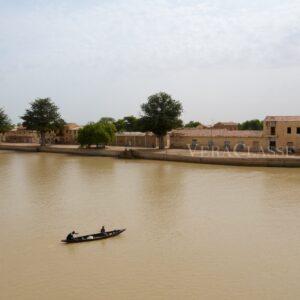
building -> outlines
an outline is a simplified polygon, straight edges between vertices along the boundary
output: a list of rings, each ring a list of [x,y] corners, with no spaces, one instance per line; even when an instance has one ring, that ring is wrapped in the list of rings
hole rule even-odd
[[[118,132],[117,134],[116,132],[114,144],[115,146],[132,147],[156,148],[158,144],[158,141],[156,135],[151,132]]]
[[[4,134],[4,141],[8,143],[39,143],[40,139],[38,134],[37,131],[33,130],[28,130],[24,127],[21,125],[19,125]]]
[[[170,134],[170,148],[177,148],[208,149],[247,151],[257,152],[260,151],[295,152],[300,152],[300,116],[267,116],[264,121],[263,131],[247,130],[238,130],[234,129],[237,124],[233,122],[227,123],[219,122],[209,129],[188,129],[173,130]],[[227,128],[216,128],[219,127],[225,127]]]
[[[199,129],[206,129],[209,128],[201,123],[199,125],[198,124],[196,128]]]
[[[79,129],[81,128],[83,128],[75,123],[68,123],[66,124],[65,124],[62,130],[56,135],[55,139],[55,143],[66,144],[78,144],[77,140]]]
[[[213,125],[214,130],[215,129],[221,129],[234,130],[238,130],[238,123],[232,122],[219,122]]]
[[[210,128],[212,129],[174,130],[170,133],[170,148],[177,148],[186,149],[190,147],[192,149],[198,149],[209,150],[213,149],[217,150],[238,151],[250,151],[257,152],[266,147],[266,142],[262,135],[262,131],[255,131],[249,130],[245,131],[222,129],[218,129]]]
[[[78,131],[81,127],[74,123],[70,123],[65,125],[61,131],[50,131],[46,133],[46,144],[62,143],[63,144],[76,144],[77,142]],[[40,135],[37,131],[33,130],[28,130],[25,126],[19,125],[4,134],[3,141],[10,143],[40,143]]]
[[[300,152],[300,116],[267,116],[264,121],[263,134],[267,139],[268,147],[273,150],[278,149],[286,149],[290,152]]]

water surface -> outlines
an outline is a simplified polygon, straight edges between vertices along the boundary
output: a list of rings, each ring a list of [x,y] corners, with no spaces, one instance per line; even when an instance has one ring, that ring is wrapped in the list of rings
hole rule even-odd
[[[1,299],[184,299],[300,299],[300,169],[226,167],[182,163],[71,156],[41,153],[21,153],[0,151],[0,234],[1,238],[0,259],[0,281]],[[116,238],[83,244],[65,245],[58,242],[73,229],[85,234],[99,230],[103,223],[109,228],[127,227],[127,231]]]

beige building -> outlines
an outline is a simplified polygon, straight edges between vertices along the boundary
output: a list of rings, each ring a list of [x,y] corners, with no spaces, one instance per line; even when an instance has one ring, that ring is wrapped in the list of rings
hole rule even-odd
[[[210,127],[204,125],[201,123],[195,128],[200,129],[206,129]]]
[[[191,129],[175,130],[170,133],[170,148],[179,148],[186,149],[190,147],[192,149],[203,149],[209,150],[213,149],[217,150],[238,151],[250,151],[257,152],[266,147],[266,141],[262,135],[262,131],[243,131],[223,129],[216,129],[212,128],[210,129]]]
[[[77,142],[78,130],[81,128],[77,124],[71,123],[70,124],[66,124],[61,132],[51,131],[46,133],[46,144],[62,143],[63,144],[76,144]],[[40,136],[38,132],[34,130],[27,130],[24,126],[20,125],[5,133],[2,140],[8,143],[40,143]]]
[[[81,128],[83,128],[75,123],[67,123],[63,128],[57,135],[55,139],[55,143],[66,144],[78,144],[77,140],[79,129]]]
[[[24,127],[21,124],[20,126],[16,126],[16,127],[9,131],[4,134],[4,141],[8,143],[39,143],[39,141],[40,139],[38,134],[37,131],[32,130],[28,130]]]
[[[114,145],[118,146],[131,147],[139,147],[152,148],[156,148],[158,144],[158,141],[156,135],[155,135],[151,132],[120,132],[116,133],[115,138]]]
[[[231,151],[235,150],[240,151],[265,152],[269,151],[286,152],[300,152],[300,116],[267,116],[264,121],[264,127],[262,131],[246,130],[238,130],[234,129],[236,123],[218,123],[213,127],[209,129],[187,129],[173,130],[170,134],[170,148],[176,148],[209,149],[227,150]],[[223,127],[224,124],[226,128],[217,129],[216,127]]]
[[[268,139],[268,145],[272,150],[277,149],[285,150],[286,149],[291,152],[300,152],[300,116],[267,116],[264,121],[263,135]]]

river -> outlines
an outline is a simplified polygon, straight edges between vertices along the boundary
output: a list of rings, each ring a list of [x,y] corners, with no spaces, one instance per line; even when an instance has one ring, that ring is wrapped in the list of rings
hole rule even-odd
[[[231,167],[169,162],[134,160],[124,160],[96,157],[82,157],[41,153],[24,153],[0,151],[0,234],[1,238],[0,259],[0,299],[144,299],[300,299],[300,169]],[[108,228],[128,228],[123,234],[115,238],[87,243],[65,245],[59,241],[73,230],[86,234],[98,231],[103,223]]]

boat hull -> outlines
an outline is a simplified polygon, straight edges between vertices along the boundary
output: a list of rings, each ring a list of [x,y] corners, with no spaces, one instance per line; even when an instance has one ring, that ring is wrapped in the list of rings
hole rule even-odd
[[[113,237],[118,235],[125,231],[127,229],[118,229],[120,230],[115,230],[106,232],[105,234],[99,233],[82,236],[77,237],[71,240],[65,240],[67,239],[61,240],[61,242],[69,244],[70,243],[77,243],[88,242],[105,239]]]

